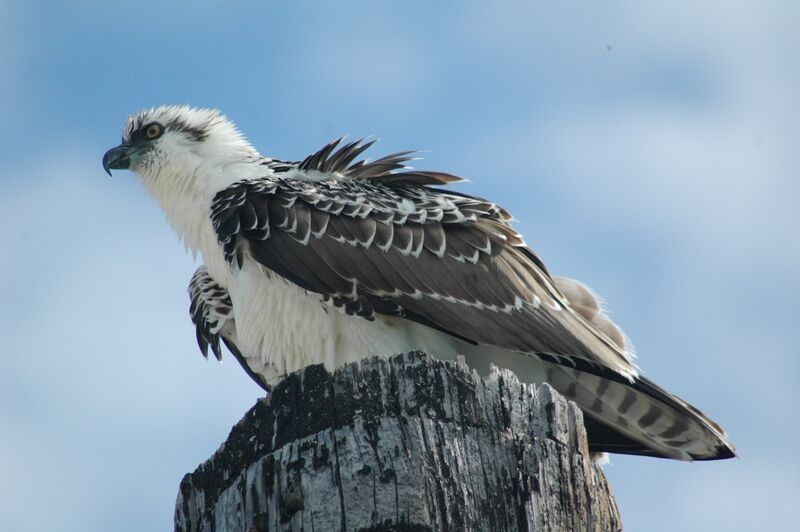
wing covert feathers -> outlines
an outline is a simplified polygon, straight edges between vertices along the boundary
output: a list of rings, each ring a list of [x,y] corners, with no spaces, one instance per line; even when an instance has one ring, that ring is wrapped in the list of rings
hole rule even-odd
[[[211,218],[226,259],[235,266],[250,258],[298,286],[322,297],[323,302],[348,314],[373,321],[378,315],[397,316],[418,322],[472,344],[482,344],[540,358],[548,368],[547,381],[583,408],[594,450],[652,455],[686,460],[728,458],[735,454],[722,429],[694,407],[638,375],[629,341],[602,309],[597,297],[581,282],[550,275],[542,262],[510,225],[511,216],[499,206],[478,197],[427,187],[461,180],[449,174],[409,170],[410,152],[399,152],[371,162],[355,160],[374,142],[359,140],[343,144],[340,138],[298,163],[269,160],[264,177],[240,181],[215,195]],[[203,301],[218,294],[193,281],[192,316],[198,328],[199,347],[218,353],[218,318]]]
[[[572,309],[537,256],[525,246],[523,239],[510,225],[508,212],[481,198],[447,192],[416,185],[345,179],[313,181],[274,176],[239,182],[219,193],[212,204],[212,220],[228,261],[241,264],[244,253],[306,290],[319,294],[344,311],[370,319],[385,313],[419,321],[460,338],[523,352],[543,352],[568,358],[577,357],[605,366],[631,379],[638,372],[616,343]],[[329,155],[323,154],[307,163],[320,165]]]

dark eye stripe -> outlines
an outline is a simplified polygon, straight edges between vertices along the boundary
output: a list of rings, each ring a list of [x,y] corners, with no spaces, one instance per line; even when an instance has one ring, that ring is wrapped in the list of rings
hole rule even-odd
[[[146,124],[139,127],[132,132],[130,136],[130,141],[133,143],[144,141],[150,141],[159,138],[164,132],[164,128],[159,122],[152,122],[147,124]]]

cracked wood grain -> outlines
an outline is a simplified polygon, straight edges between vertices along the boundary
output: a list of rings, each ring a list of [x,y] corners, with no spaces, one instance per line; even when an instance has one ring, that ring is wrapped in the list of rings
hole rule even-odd
[[[243,417],[217,452],[182,480],[175,510],[175,530],[183,531],[350,530],[354,531],[489,530],[621,530],[621,519],[602,470],[590,459],[580,410],[549,387],[520,384],[511,371],[498,370],[483,379],[460,362],[442,362],[414,352],[390,358],[372,358],[347,365],[331,375],[320,366],[308,367],[287,377],[274,391],[269,401],[260,399]]]

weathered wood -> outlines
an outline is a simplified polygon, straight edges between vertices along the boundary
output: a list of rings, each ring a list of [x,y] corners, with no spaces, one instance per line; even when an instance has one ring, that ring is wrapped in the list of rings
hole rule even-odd
[[[176,506],[175,529],[183,531],[344,530],[582,530],[611,531],[622,529],[619,514],[602,470],[590,459],[580,410],[547,386],[521,385],[512,373],[501,369],[482,379],[461,362],[440,362],[417,352],[386,359],[372,358],[348,365],[331,374],[318,365],[292,374],[275,389],[269,401],[261,399],[231,431],[229,438],[211,458],[182,480]]]

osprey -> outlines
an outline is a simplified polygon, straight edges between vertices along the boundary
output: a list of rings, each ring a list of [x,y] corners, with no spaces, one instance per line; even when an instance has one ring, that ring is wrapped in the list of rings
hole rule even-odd
[[[131,169],[159,205],[190,251],[201,254],[204,263],[190,281],[191,315],[203,355],[210,348],[219,360],[222,340],[248,373],[266,391],[289,372],[320,362],[330,369],[364,357],[420,350],[445,360],[462,354],[469,364],[484,374],[492,363],[512,370],[525,382],[547,382],[583,409],[591,450],[695,460],[731,458],[735,452],[722,429],[699,410],[639,374],[626,338],[600,307],[594,294],[581,282],[553,276],[510,224],[510,213],[490,201],[440,187],[461,180],[447,173],[411,169],[412,152],[395,153],[371,162],[358,158],[374,141],[334,141],[297,163],[262,156],[219,111],[164,105],[128,117],[120,144],[103,155],[103,169]]]

